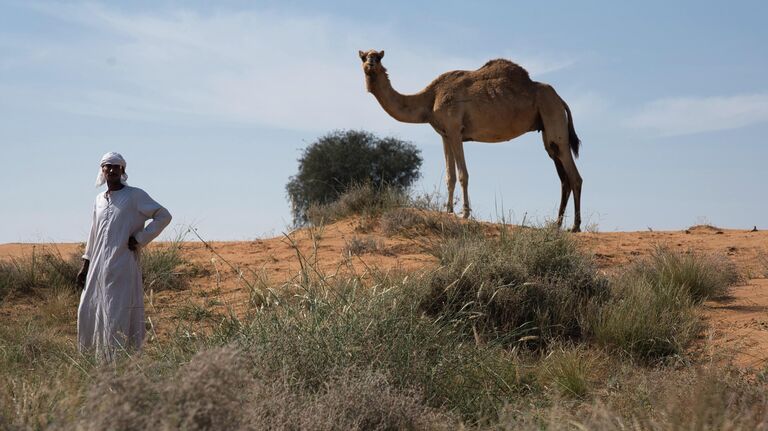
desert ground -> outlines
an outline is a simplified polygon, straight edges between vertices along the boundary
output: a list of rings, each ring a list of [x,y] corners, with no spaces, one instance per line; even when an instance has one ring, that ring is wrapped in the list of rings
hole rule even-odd
[[[299,229],[279,237],[237,242],[206,242],[194,240],[194,233],[189,234],[182,246],[183,255],[197,268],[188,289],[146,294],[147,313],[154,329],[147,342],[152,343],[166,336],[175,325],[179,308],[206,303],[225,310],[242,311],[249,300],[249,287],[244,280],[257,278],[272,288],[288,287],[300,269],[301,261],[309,262],[326,274],[356,273],[364,275],[368,271],[408,271],[432,268],[438,264],[436,258],[424,250],[430,240],[399,235],[385,235],[377,222],[363,217],[344,220],[321,227]],[[743,279],[727,296],[707,301],[701,309],[706,326],[701,342],[692,347],[707,357],[725,358],[746,372],[760,372],[768,363],[768,231],[754,231],[750,229],[728,229],[705,225],[698,225],[677,231],[587,232],[576,234],[577,241],[586,252],[593,255],[601,271],[611,273],[634,261],[649,255],[656,246],[663,245],[679,251],[726,255],[736,265]],[[37,303],[36,296],[20,296],[0,304],[0,323],[5,324],[35,308]],[[0,259],[12,259],[30,255],[39,244],[0,243]],[[75,252],[81,244],[54,244],[64,256]],[[367,244],[362,252],[350,252],[356,244]]]

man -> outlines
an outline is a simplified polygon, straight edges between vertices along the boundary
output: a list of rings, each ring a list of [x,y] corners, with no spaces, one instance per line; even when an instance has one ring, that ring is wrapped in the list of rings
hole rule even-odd
[[[98,194],[94,205],[92,225],[83,257],[83,265],[77,277],[78,284],[84,288],[78,309],[78,346],[81,351],[94,351],[98,356],[110,360],[117,350],[132,349],[141,350],[145,332],[142,277],[139,262],[140,249],[156,238],[171,221],[171,214],[142,190],[127,185],[126,162],[119,153],[109,152],[102,157],[96,185],[101,187],[106,181],[107,191]],[[145,228],[145,221],[152,220]]]

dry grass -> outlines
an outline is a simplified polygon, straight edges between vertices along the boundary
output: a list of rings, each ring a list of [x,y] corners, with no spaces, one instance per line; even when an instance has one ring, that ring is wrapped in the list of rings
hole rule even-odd
[[[457,323],[466,331],[479,332],[492,339],[503,338],[513,342],[521,338],[535,345],[545,344],[549,340],[565,337],[578,338],[583,335],[582,321],[589,302],[600,300],[607,292],[607,281],[598,276],[590,258],[578,250],[571,236],[553,227],[538,229],[515,229],[511,231],[502,231],[502,235],[496,238],[474,235],[454,237],[442,241],[436,251],[442,265],[429,280],[430,291],[421,305],[429,314]]]
[[[741,278],[734,264],[724,256],[706,255],[690,250],[684,253],[676,252],[666,247],[660,246],[654,250],[649,258],[642,260],[634,265],[629,270],[629,276],[643,279],[656,286],[667,284],[677,286],[686,291],[684,294],[694,301],[699,302],[724,295],[729,287],[739,282]]]
[[[406,192],[394,187],[377,187],[367,183],[351,187],[334,202],[322,205],[312,205],[307,211],[307,218],[312,225],[318,226],[340,220],[354,215],[366,217],[374,215],[378,216],[388,210],[409,205],[409,198]]]
[[[352,368],[340,371],[336,376],[330,378],[324,387],[316,393],[292,390],[287,383],[278,381],[269,385],[261,382],[256,387],[254,402],[251,406],[253,429],[296,430],[391,430],[454,429],[459,424],[455,417],[424,405],[420,394],[410,391],[397,389],[390,383],[391,378],[377,371]]]
[[[83,430],[119,429],[124,430],[169,429],[201,430],[222,429],[238,429],[246,422],[247,410],[244,402],[248,396],[247,390],[251,385],[251,379],[246,358],[235,349],[223,348],[203,351],[194,356],[190,362],[180,367],[172,376],[158,376],[148,370],[137,367],[121,375],[105,370],[89,391],[85,404],[91,407],[81,417],[78,424]]]
[[[599,352],[591,351],[582,346],[564,346],[553,348],[543,359],[539,368],[540,378],[544,383],[563,396],[571,398],[586,399],[593,387],[597,385],[595,373],[600,369],[601,356]]]
[[[765,382],[754,382],[732,369],[690,369],[646,371],[644,375],[629,377],[620,383],[627,386],[613,396],[595,399],[579,405],[562,402],[537,410],[535,414],[520,415],[513,407],[504,412],[495,429],[502,430],[566,430],[581,429],[654,431],[675,430],[727,431],[746,430],[768,430],[768,402]]]
[[[761,376],[750,379],[723,366],[712,370],[685,357],[685,347],[698,332],[697,306],[703,298],[723,293],[734,279],[725,267],[712,271],[719,260],[693,254],[655,256],[609,281],[598,275],[590,257],[579,250],[570,235],[551,228],[501,230],[500,235],[488,238],[472,224],[442,235],[433,244],[442,266],[433,272],[382,274],[372,270],[364,278],[325,274],[304,258],[301,272],[288,284],[275,287],[262,278],[248,282],[254,299],[247,315],[213,315],[207,306],[189,303],[173,336],[147,344],[142,356],[125,355],[112,364],[100,364],[75,352],[73,330],[76,295],[65,289],[45,289],[39,304],[26,319],[0,324],[0,429],[307,429],[311,430],[428,429],[766,429],[767,383]],[[191,273],[174,269],[170,271],[185,279]]]
[[[80,251],[64,257],[55,245],[33,245],[30,254],[8,260],[0,260],[0,300],[11,293],[24,294],[30,294],[34,289],[45,288],[57,288],[74,290],[76,286],[75,279],[81,265],[82,246]]]
[[[665,248],[657,248],[650,257],[634,264],[611,283],[611,299],[597,307],[587,320],[596,339],[600,344],[617,348],[638,358],[651,359],[680,354],[700,332],[701,324],[695,306],[705,299],[724,295],[730,287],[740,279],[732,263],[721,257],[700,255],[693,253],[678,253]]]
[[[363,238],[355,236],[348,241],[347,241],[343,250],[343,254],[349,256],[357,256],[369,253],[374,253],[379,251],[384,248],[380,241],[375,240],[374,238],[368,237]]]
[[[145,291],[181,290],[187,287],[187,281],[190,275],[194,275],[199,269],[189,263],[183,256],[182,250],[184,235],[180,234],[174,240],[164,243],[153,243],[141,252],[141,265],[143,282]]]
[[[441,237],[456,237],[466,233],[472,229],[479,231],[478,225],[464,222],[453,215],[432,211],[424,210],[416,208],[398,208],[385,212],[381,217],[381,227],[385,235],[391,236],[396,235],[419,236],[424,236],[437,235]]]

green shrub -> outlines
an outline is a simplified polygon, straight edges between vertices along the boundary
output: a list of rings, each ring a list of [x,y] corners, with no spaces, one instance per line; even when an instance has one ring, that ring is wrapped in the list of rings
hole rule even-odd
[[[308,211],[312,205],[324,205],[335,201],[353,185],[370,184],[377,190],[387,186],[402,190],[406,189],[420,176],[419,171],[422,161],[419,151],[413,144],[393,138],[379,138],[368,132],[350,130],[352,131],[335,131],[320,138],[305,149],[299,160],[299,172],[290,179],[286,187],[291,204],[294,224],[305,224],[308,220]]]

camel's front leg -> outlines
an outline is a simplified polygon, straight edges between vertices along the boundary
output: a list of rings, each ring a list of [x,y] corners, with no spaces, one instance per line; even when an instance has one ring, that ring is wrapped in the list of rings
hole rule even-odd
[[[468,185],[469,175],[465,160],[463,148],[463,142],[460,135],[454,139],[451,139],[452,146],[456,162],[456,166],[458,170],[458,179],[462,187],[463,195],[463,218],[468,218],[471,212],[468,191]]]
[[[446,207],[448,213],[454,213],[454,203],[453,199],[456,181],[456,163],[450,143],[446,137],[443,137],[444,154],[446,166],[446,179],[448,199]]]

